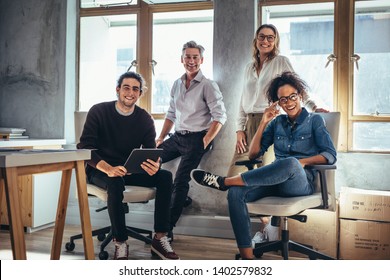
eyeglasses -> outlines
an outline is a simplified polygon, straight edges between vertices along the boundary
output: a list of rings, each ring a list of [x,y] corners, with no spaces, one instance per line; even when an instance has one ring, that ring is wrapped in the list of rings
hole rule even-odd
[[[292,93],[292,94],[286,97],[283,97],[279,98],[278,102],[279,102],[280,105],[285,104],[289,101],[287,100],[296,101],[298,98],[298,93]]]
[[[266,38],[268,42],[274,42],[275,38],[275,36],[273,35],[269,35],[259,34],[257,37],[258,40],[260,41],[264,41]]]

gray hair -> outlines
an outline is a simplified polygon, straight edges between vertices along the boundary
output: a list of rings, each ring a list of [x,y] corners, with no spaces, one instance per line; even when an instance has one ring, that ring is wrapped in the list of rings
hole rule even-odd
[[[198,44],[194,41],[190,41],[186,43],[183,46],[182,51],[182,55],[184,55],[185,50],[189,48],[195,48],[199,50],[201,58],[202,56],[203,58],[203,54],[205,50],[203,46]]]

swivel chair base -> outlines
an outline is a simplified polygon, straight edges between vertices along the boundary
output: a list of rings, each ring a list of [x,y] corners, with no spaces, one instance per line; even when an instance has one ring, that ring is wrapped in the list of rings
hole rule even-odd
[[[108,260],[109,256],[108,252],[104,250],[107,245],[112,241],[111,226],[106,227],[102,228],[92,231],[92,236],[97,236],[97,239],[102,242],[100,246],[99,259],[102,260]],[[128,236],[138,240],[142,241],[146,244],[152,244],[152,231],[147,230],[133,227],[126,226]],[[70,237],[70,241],[65,244],[66,251],[73,251],[75,247],[74,240],[81,239],[83,234],[78,234]]]
[[[262,243],[256,244],[256,246],[253,250],[253,253],[256,258],[262,258],[263,253],[267,252],[276,251],[281,251],[281,254],[284,260],[288,260],[289,256],[289,251],[295,251],[303,254],[309,257],[310,260],[318,259],[329,260],[333,260],[334,258],[324,254],[312,249],[311,246],[305,245],[289,240],[289,230],[282,230],[281,234],[283,239],[277,241],[273,241]],[[237,260],[241,258],[241,254],[236,254],[235,259]]]

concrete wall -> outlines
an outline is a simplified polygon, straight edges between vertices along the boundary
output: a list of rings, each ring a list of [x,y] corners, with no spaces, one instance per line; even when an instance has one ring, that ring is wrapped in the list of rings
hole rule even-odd
[[[73,124],[73,115],[76,97],[75,85],[76,69],[76,22],[77,17],[76,0],[42,0],[38,1],[20,0],[0,0],[0,126],[26,127],[31,137],[58,138],[66,138],[68,143],[74,143]],[[204,156],[201,167],[223,175],[227,173],[227,167],[233,154],[235,139],[235,124],[242,83],[242,71],[245,64],[251,59],[251,42],[256,26],[256,0],[214,0],[215,11],[214,24],[214,77],[223,92],[226,107],[228,111],[228,120],[215,142],[214,149]],[[177,229],[177,233],[190,233],[202,235],[214,228],[216,236],[231,236],[231,229],[222,229],[221,223],[228,224],[226,194],[191,186],[190,195],[194,201],[192,207],[186,209]],[[346,186],[371,189],[390,190],[389,162],[390,155],[353,153],[340,153],[336,178],[337,187]],[[141,223],[152,224],[153,202],[148,204],[132,206],[136,211],[132,216],[132,223],[136,215]],[[79,223],[77,200],[72,190],[69,204],[67,222],[72,223]],[[106,225],[108,221],[106,213],[91,213],[94,225]],[[103,205],[98,200],[91,200],[91,209]],[[175,172],[176,161],[164,166]]]
[[[0,126],[15,127],[21,127],[26,128],[29,135],[36,138],[64,138],[65,68],[66,18],[66,1],[56,0],[33,1],[19,0],[14,1],[6,0],[0,0],[0,116]]]

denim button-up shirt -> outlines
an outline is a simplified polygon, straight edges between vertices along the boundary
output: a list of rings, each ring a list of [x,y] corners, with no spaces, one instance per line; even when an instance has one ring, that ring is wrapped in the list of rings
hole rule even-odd
[[[329,133],[326,128],[324,119],[319,115],[310,113],[304,108],[294,124],[290,122],[287,115],[280,115],[269,123],[263,133],[261,141],[261,148],[260,155],[264,154],[268,147],[274,144],[275,158],[280,159],[290,157],[294,157],[298,159],[306,158],[320,154],[327,159],[328,164],[334,164],[337,159],[337,153]]]

